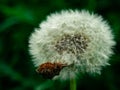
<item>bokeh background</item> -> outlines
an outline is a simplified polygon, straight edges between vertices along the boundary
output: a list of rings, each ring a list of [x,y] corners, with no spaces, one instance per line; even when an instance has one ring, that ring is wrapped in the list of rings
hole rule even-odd
[[[35,68],[31,60],[31,56],[29,55],[28,48],[28,42],[30,34],[34,31],[34,28],[38,27],[39,23],[46,19],[46,16],[54,12],[59,11],[65,9],[79,9],[77,10],[86,9],[90,11],[91,12],[92,11],[99,14],[103,16],[104,19],[108,21],[112,28],[116,43],[117,43],[114,49],[115,54],[110,58],[110,62],[111,66],[108,66],[103,69],[101,75],[92,76],[86,75],[81,76],[81,78],[77,80],[77,90],[120,90],[120,37],[120,0],[0,0],[0,90],[69,90],[69,81],[63,82],[48,80],[44,79],[39,75],[35,72]]]

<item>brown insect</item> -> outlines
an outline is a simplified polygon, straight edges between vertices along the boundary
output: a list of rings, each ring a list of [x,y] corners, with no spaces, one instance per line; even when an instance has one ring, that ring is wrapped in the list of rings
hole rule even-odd
[[[59,75],[60,71],[65,67],[68,65],[64,64],[58,63],[53,63],[47,62],[45,63],[40,65],[36,70],[39,74],[40,74],[45,78],[51,79],[52,78],[56,75]]]

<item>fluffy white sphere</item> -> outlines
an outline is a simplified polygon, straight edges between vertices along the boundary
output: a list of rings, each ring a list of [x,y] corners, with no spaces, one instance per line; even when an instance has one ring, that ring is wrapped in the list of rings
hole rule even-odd
[[[29,51],[33,58],[33,62],[36,67],[37,67],[47,62],[56,63],[60,63],[68,65],[68,67],[66,67],[61,70],[59,75],[55,76],[55,78],[57,77],[64,78],[68,77],[69,73],[73,75],[73,77],[78,73],[100,73],[101,68],[104,66],[109,65],[108,61],[110,56],[113,52],[112,51],[112,47],[116,44],[113,40],[113,36],[110,28],[106,21],[103,20],[102,17],[95,14],[91,14],[87,11],[77,11],[69,10],[67,11],[62,11],[59,13],[54,13],[47,17],[46,21],[42,22],[39,27],[41,27],[36,29],[35,28],[35,32],[33,32],[30,38],[29,43]]]

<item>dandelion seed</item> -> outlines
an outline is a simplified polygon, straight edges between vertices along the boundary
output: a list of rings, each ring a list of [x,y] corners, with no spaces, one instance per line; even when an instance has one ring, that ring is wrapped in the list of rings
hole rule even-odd
[[[52,14],[48,16],[46,21],[45,21],[40,24],[40,28],[37,28],[32,34],[29,41],[29,51],[33,58],[33,62],[34,64],[37,68],[37,72],[48,78],[60,78],[62,79],[69,78],[68,74],[72,74],[75,79],[76,75],[76,74],[85,73],[92,73],[90,74],[96,73],[100,73],[101,70],[103,66],[109,65],[109,58],[113,53],[112,48],[115,44],[111,30],[110,26],[107,23],[107,22],[102,19],[102,17],[95,14],[90,14],[89,12],[85,11],[77,11],[70,10],[66,11],[63,11],[59,13]]]

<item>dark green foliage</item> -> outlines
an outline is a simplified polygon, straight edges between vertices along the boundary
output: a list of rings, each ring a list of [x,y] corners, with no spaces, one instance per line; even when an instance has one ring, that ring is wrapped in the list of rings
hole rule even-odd
[[[96,13],[100,14],[108,21],[111,26],[112,29],[115,36],[115,39],[117,43],[114,49],[115,54],[111,57],[111,62],[110,60],[111,65],[103,69],[102,74],[98,76],[81,75],[82,78],[77,80],[77,89],[80,90],[120,90],[120,37],[120,9],[119,11],[120,5],[120,0],[0,0],[0,90],[68,90],[69,88],[69,81],[63,82],[48,80],[44,79],[39,75],[35,72],[35,69],[31,60],[31,57],[28,52],[28,42],[30,34],[35,30],[33,29],[38,27],[39,23],[46,19],[46,16],[53,12],[62,10],[63,9],[76,9],[80,10],[83,9],[87,9]]]

